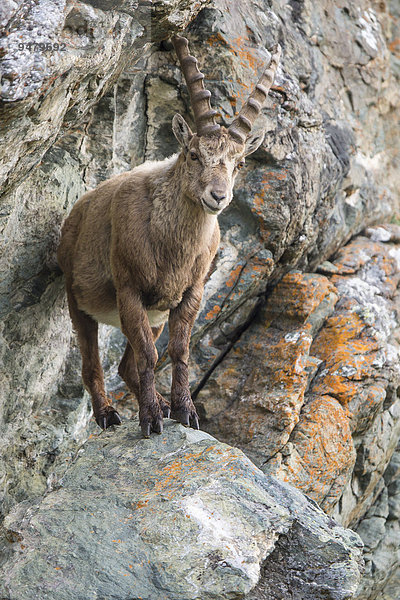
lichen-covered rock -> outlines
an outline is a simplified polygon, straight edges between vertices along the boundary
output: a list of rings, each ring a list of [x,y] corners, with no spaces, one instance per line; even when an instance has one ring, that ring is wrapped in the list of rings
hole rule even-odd
[[[325,263],[321,269],[331,275],[291,273],[285,276],[270,295],[264,308],[221,363],[212,372],[196,398],[205,429],[223,440],[244,450],[261,469],[297,486],[347,525],[357,523],[382,489],[382,477],[400,437],[400,402],[394,392],[399,382],[399,352],[396,338],[399,322],[396,314],[398,299],[398,247],[392,243],[398,230],[385,228],[387,244],[360,236],[343,248],[329,266]],[[371,228],[370,236],[378,235]]]
[[[9,558],[0,569],[0,593],[10,600],[27,600],[39,597],[57,600],[88,600],[92,598],[197,600],[255,598],[281,599],[284,592],[302,593],[302,600],[352,599],[359,579],[362,544],[356,534],[340,527],[295,489],[263,474],[240,452],[208,436],[169,422],[163,435],[147,440],[140,439],[136,421],[113,432],[103,433],[86,443],[55,488],[36,503],[23,502],[7,517],[5,525],[9,539]]]
[[[356,454],[349,424],[349,414],[334,397],[326,395],[308,397],[302,409],[299,420],[290,438],[290,442],[281,449],[279,459],[275,462],[273,457],[266,466],[264,470],[279,473],[279,477],[290,482],[312,498],[316,498],[328,513],[332,511],[342,494],[345,486],[349,480],[353,471],[356,458]],[[276,464],[281,461],[279,467],[275,472]]]
[[[197,401],[203,426],[214,435],[243,449],[260,468],[265,461],[286,444],[298,420],[310,374],[315,367],[309,359],[313,325],[310,316],[323,303],[326,311],[331,311],[336,298],[333,287],[320,275],[303,276],[299,274],[285,276],[276,293],[279,298],[278,309],[284,320],[277,318],[268,308],[275,305],[273,299],[236,343],[222,362],[212,373],[197,397]],[[291,287],[288,296],[282,291],[285,286]],[[299,294],[296,298],[296,286],[295,282],[299,282]],[[299,321],[294,320],[297,313]]]

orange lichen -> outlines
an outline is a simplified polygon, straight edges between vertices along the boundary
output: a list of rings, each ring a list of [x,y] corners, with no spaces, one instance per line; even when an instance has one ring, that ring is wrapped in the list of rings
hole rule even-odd
[[[287,178],[287,170],[281,169],[282,170],[264,171],[263,174],[262,179],[260,183],[259,190],[254,196],[251,208],[252,212],[258,217],[259,227],[261,238],[265,243],[268,240],[270,233],[267,229],[265,221],[266,202],[268,202],[268,208],[278,210],[278,205],[274,200],[274,194],[270,192],[272,191],[274,186],[274,180],[281,181]]]
[[[252,69],[257,75],[259,69],[264,65],[264,61],[254,56],[254,54],[245,47],[245,44],[248,40],[248,38],[239,36],[239,37],[233,39],[230,45],[235,54],[242,59],[240,63],[243,67]]]
[[[148,502],[148,499],[144,501],[139,501],[133,505],[132,504],[133,508],[137,509],[141,509],[141,508],[145,507]]]
[[[296,450],[296,454],[288,458],[279,475],[286,481],[297,487],[316,501],[326,510],[331,509],[341,494],[354,466],[356,455],[353,445],[349,422],[349,415],[336,400],[328,395],[324,395],[313,399],[302,412],[299,422],[290,439]]]
[[[214,305],[213,309],[212,309],[206,314],[205,318],[206,320],[210,320],[217,316],[220,311],[221,311],[221,307],[218,305]]]
[[[391,41],[388,45],[389,50],[394,53],[399,54],[400,54],[400,38],[395,38],[395,39]]]
[[[151,489],[144,489],[143,494],[147,496],[143,502],[132,504],[133,508],[141,508],[146,506],[146,510],[151,512],[153,509],[146,505],[151,502],[152,498],[162,494],[163,498],[171,500],[176,497],[176,492],[184,486],[188,473],[195,470],[200,473],[203,472],[207,473],[212,467],[214,473],[217,467],[224,469],[237,460],[237,457],[232,449],[224,450],[212,445],[205,449],[198,452],[188,452],[159,469],[155,471],[155,478],[154,483]],[[211,452],[213,453],[213,461],[204,461],[204,456]],[[218,460],[215,456],[219,456]]]
[[[329,358],[336,349],[345,345],[349,340],[353,340],[359,336],[365,327],[365,324],[359,315],[345,312],[347,313],[333,315],[326,322],[324,327],[314,341],[312,349],[313,354],[324,360]]]
[[[247,48],[245,44],[249,41],[247,37],[237,37],[229,41],[218,31],[207,38],[206,43],[211,46],[218,44],[223,44],[227,46],[233,54],[240,59],[239,63],[243,68],[252,70],[256,79],[257,76],[264,65],[264,61],[256,56],[253,50]],[[242,104],[246,101],[251,87],[240,79],[240,77],[236,77],[236,85],[240,85],[234,98],[230,98],[229,100],[233,109],[236,108],[237,103]],[[232,78],[227,78],[227,81],[232,82]]]
[[[246,44],[250,39],[246,36],[239,36],[229,41],[219,32],[215,32],[207,38],[206,43],[211,46],[222,43],[228,46],[235,55],[242,59],[240,64],[245,67],[251,68],[257,72],[259,68],[264,65],[264,61],[254,56],[252,52],[246,48]]]
[[[228,279],[225,283],[226,286],[230,288],[236,283],[242,269],[242,265],[238,265],[235,269],[233,269]]]
[[[319,377],[314,382],[312,389],[313,393],[331,394],[343,404],[347,404],[361,393],[363,379],[375,376],[374,362],[380,347],[378,342],[371,334],[362,318],[354,312],[344,311],[329,318],[320,332],[315,339],[310,352],[318,358],[324,361],[324,369]]]
[[[358,271],[367,263],[378,264],[388,277],[397,274],[397,266],[393,257],[390,257],[388,250],[382,243],[373,241],[362,237],[358,237],[349,244],[339,250],[333,265],[338,268],[339,275],[353,274]],[[331,280],[337,279],[337,276],[333,276]]]
[[[337,295],[337,290],[329,281],[326,277],[319,275],[305,275],[301,273],[290,273],[285,275],[273,291],[268,301],[266,312],[266,322],[270,321],[282,314],[287,319],[293,320],[299,323],[306,323],[308,318],[316,309],[326,297],[333,293]]]
[[[332,394],[339,400],[341,404],[346,405],[356,396],[359,391],[359,387],[355,384],[346,380],[339,376],[329,373],[313,385],[312,389],[313,393]]]
[[[211,35],[206,39],[206,43],[211,46],[212,46],[219,43],[226,43],[226,41],[225,39],[220,32],[217,32]]]
[[[123,391],[119,391],[121,392],[110,392],[110,395],[113,400],[118,401],[122,399],[125,395],[125,392]]]
[[[285,394],[299,392],[304,393],[306,385],[307,375],[305,371],[305,361],[308,357],[309,348],[312,341],[306,330],[300,330],[295,334],[298,334],[298,339],[294,342],[282,335],[281,338],[270,342],[267,347],[267,363],[270,371],[269,376],[269,387],[278,386],[285,389]]]

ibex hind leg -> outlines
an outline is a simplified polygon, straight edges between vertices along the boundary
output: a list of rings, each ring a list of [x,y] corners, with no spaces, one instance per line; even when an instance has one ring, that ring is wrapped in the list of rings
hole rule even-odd
[[[105,393],[103,371],[101,365],[98,348],[98,323],[88,315],[79,309],[72,291],[71,286],[67,283],[67,295],[70,315],[74,327],[77,333],[82,359],[82,377],[86,388],[89,392],[91,396],[93,410],[96,422],[103,430],[112,425],[118,425],[122,423],[119,414],[113,407],[107,398]]]
[[[139,383],[139,376],[133,351],[128,341],[124,354],[118,369],[119,374],[125,382],[132,393],[134,393],[137,399],[139,399],[140,384]],[[157,398],[159,405],[164,417],[169,418],[170,416],[170,405],[164,397],[160,393],[156,391]],[[161,333],[163,326],[156,328],[152,328],[154,341],[156,341]]]

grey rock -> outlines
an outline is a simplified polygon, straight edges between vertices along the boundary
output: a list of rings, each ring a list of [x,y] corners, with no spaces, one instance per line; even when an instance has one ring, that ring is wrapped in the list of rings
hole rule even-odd
[[[8,538],[13,540],[10,558],[0,569],[0,592],[10,600],[26,600],[35,598],[88,600],[92,598],[200,600],[231,598],[281,598],[282,590],[303,590],[302,599],[343,599],[352,597],[360,574],[362,544],[357,535],[340,527],[295,489],[263,474],[239,451],[219,442],[208,435],[168,422],[164,434],[148,440],[141,439],[134,421],[116,430],[98,435],[84,445],[55,488],[36,502],[24,502],[17,506],[5,521]],[[268,590],[268,595],[259,596],[260,589]]]
[[[398,472],[400,455],[400,448],[397,447],[385,471],[384,478],[384,488],[356,529],[366,546],[364,554],[365,562],[365,571],[355,597],[360,600],[368,599],[379,600],[397,600],[400,588],[400,524],[399,515],[400,501]]]
[[[184,1],[149,3],[128,2],[121,4],[104,3],[104,11],[101,3],[79,3],[63,0],[52,2],[42,0],[38,2],[26,2],[17,10],[12,2],[2,8],[7,35],[3,37],[0,66],[2,75],[2,85],[0,99],[0,115],[3,122],[0,179],[3,187],[2,194],[15,188],[44,155],[62,133],[76,125],[113,85],[127,63],[132,66],[142,57],[144,48],[160,41],[178,28],[184,27],[208,0],[202,0],[195,5]]]

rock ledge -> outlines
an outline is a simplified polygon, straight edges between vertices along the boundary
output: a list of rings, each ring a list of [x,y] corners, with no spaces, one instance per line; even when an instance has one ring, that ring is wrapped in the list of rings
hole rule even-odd
[[[91,439],[83,446],[57,486],[36,503],[26,501],[17,505],[5,522],[10,542],[10,556],[0,570],[0,596],[9,600],[32,600],[39,597],[51,600],[88,600],[96,598],[111,600],[170,600],[252,599],[288,597],[289,592],[302,599],[351,599],[359,581],[362,543],[356,534],[339,526],[311,501],[294,488],[262,473],[238,450],[219,442],[205,433],[188,429],[167,420],[164,434],[147,440],[139,438],[137,421],[132,421],[111,432],[105,432]]]

